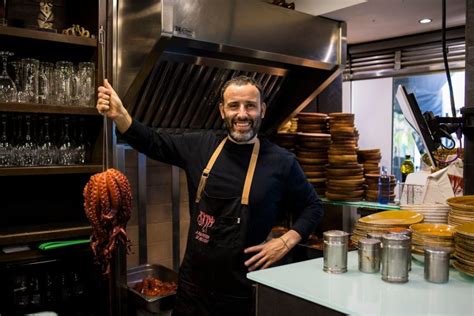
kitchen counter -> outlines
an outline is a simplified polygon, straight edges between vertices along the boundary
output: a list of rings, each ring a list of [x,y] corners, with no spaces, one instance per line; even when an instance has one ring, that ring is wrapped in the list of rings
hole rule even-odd
[[[450,279],[448,283],[442,284],[430,283],[424,280],[423,263],[413,260],[408,283],[402,284],[389,283],[382,281],[380,273],[370,274],[361,273],[358,269],[358,255],[356,250],[348,253],[348,272],[341,274],[330,274],[323,271],[323,258],[306,261],[249,273],[247,277],[257,283],[257,296],[261,288],[265,289],[262,293],[272,292],[273,302],[281,302],[288,294],[303,304],[317,305],[329,312],[324,314],[375,315],[465,315],[474,315],[474,278],[464,275],[453,269],[450,270]],[[265,315],[260,305],[267,305],[265,298],[261,295],[257,299],[257,309],[260,315]]]

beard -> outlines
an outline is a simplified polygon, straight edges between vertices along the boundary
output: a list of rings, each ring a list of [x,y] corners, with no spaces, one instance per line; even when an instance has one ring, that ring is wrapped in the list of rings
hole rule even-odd
[[[240,119],[236,117],[232,118],[228,117],[225,117],[225,122],[229,136],[236,142],[247,142],[254,138],[257,134],[261,126],[262,119],[260,115],[254,119],[246,118],[248,119]],[[239,130],[236,126],[237,123],[242,124],[248,124],[247,130]]]

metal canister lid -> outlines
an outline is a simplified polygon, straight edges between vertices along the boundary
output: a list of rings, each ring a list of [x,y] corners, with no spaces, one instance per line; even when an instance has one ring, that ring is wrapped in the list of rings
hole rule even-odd
[[[380,242],[378,239],[368,238],[363,238],[358,241],[358,245],[359,249],[370,250],[377,251],[380,246]]]
[[[412,231],[408,229],[402,228],[393,228],[388,230],[388,234],[399,235],[404,235],[412,237]]]
[[[385,244],[387,243],[395,245],[396,244],[402,245],[406,245],[410,241],[410,237],[409,237],[405,235],[397,234],[393,234],[387,233],[389,234],[384,234],[382,238],[382,242]]]
[[[424,249],[425,253],[432,257],[443,258],[449,258],[451,253],[451,251],[449,248],[435,247],[428,247]]]
[[[383,238],[384,233],[376,232],[368,232],[367,235],[368,238],[376,239],[377,240],[382,241],[382,236]]]
[[[349,234],[343,231],[337,230],[331,230],[323,233],[323,239],[329,241],[345,241],[348,237]]]

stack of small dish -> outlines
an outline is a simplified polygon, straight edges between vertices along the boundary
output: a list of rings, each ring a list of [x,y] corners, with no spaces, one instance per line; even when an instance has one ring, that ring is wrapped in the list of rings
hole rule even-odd
[[[358,150],[357,152],[358,158],[358,162],[364,165],[364,174],[379,174],[380,172],[380,162],[382,157],[381,154],[380,149],[365,149],[363,150]]]
[[[331,113],[329,116],[329,125],[332,142],[328,152],[328,157],[329,163],[327,170],[326,197],[331,200],[352,201],[358,201],[362,200],[364,193],[364,185],[363,166],[357,162],[357,151],[358,134],[354,126],[354,114],[350,113]]]
[[[399,206],[401,210],[409,210],[417,212],[424,216],[424,223],[441,223],[448,224],[448,215],[450,208],[448,205],[440,204],[403,204]]]
[[[381,177],[380,174],[365,174],[365,180],[367,185],[366,190],[366,200],[374,202],[378,201],[379,195],[380,193],[386,200],[387,198],[390,202],[394,202],[395,196],[395,192],[396,180],[394,175],[387,175],[387,177]]]
[[[454,239],[453,235],[455,230],[455,226],[445,224],[424,223],[414,224],[409,227],[412,232],[412,254],[414,258],[423,262],[424,252],[425,247],[439,247],[449,249],[452,253],[454,250]]]
[[[466,223],[474,222],[474,195],[468,195],[466,196],[456,197],[450,198],[446,201],[451,208],[449,212],[448,219],[448,223],[454,225],[460,225]]]
[[[395,228],[404,228],[408,230],[409,226],[423,221],[423,215],[412,211],[384,211],[360,218],[355,225],[354,231],[350,239],[356,244],[358,243],[359,239],[366,238],[368,233],[388,233],[389,230]]]
[[[466,223],[455,227],[455,251],[454,255],[457,260],[452,264],[458,271],[462,272],[471,276],[474,276],[474,223]]]
[[[307,177],[309,182],[313,184],[318,195],[324,196],[326,191],[326,166],[328,162],[328,149],[331,142],[331,138],[330,134],[314,133],[300,133],[297,134],[297,139],[296,156],[304,171]]]

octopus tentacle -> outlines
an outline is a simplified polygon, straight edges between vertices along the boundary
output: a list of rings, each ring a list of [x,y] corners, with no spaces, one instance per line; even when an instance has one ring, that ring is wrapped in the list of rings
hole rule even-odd
[[[91,247],[97,263],[101,265],[104,275],[110,274],[110,261],[117,244],[121,243],[127,246],[127,251],[130,251],[130,242],[127,237],[125,228],[130,217],[132,209],[132,191],[128,179],[119,171],[115,169],[109,169],[104,172],[92,176],[84,188],[83,192],[84,198],[84,208],[88,219],[92,226]]]

